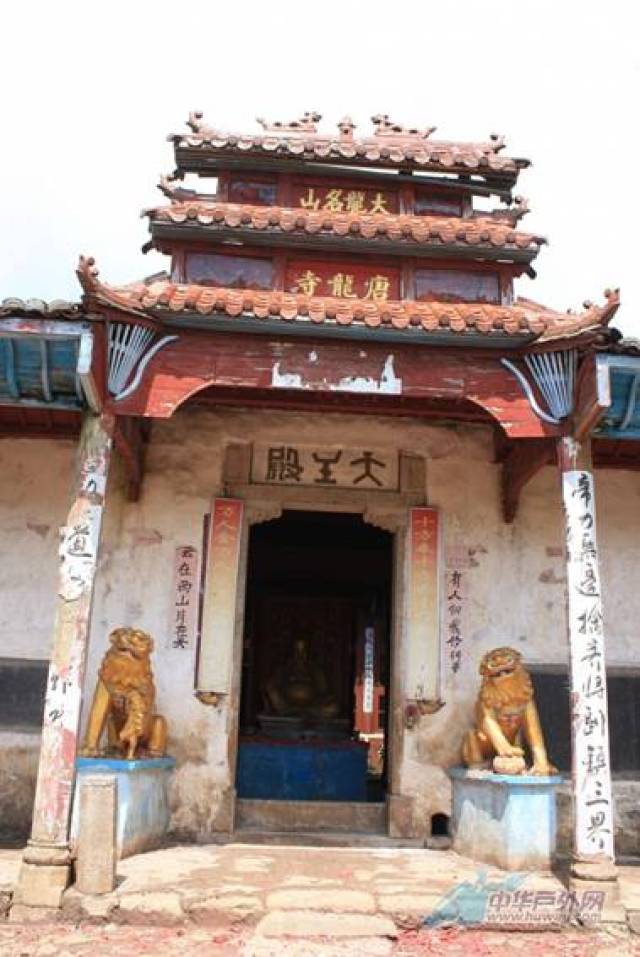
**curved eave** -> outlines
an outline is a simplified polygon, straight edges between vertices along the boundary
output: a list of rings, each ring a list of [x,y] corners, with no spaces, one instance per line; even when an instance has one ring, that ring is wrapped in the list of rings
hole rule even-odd
[[[504,333],[492,333],[484,334],[468,331],[463,333],[440,330],[429,332],[419,329],[399,329],[382,327],[374,330],[363,324],[342,325],[334,321],[317,324],[305,316],[297,316],[293,320],[275,319],[256,319],[255,314],[248,312],[232,317],[221,311],[213,312],[205,317],[195,312],[182,313],[179,319],[170,310],[152,309],[152,313],[166,328],[175,329],[185,328],[223,332],[240,332],[264,336],[320,339],[324,338],[409,344],[427,346],[483,349],[509,351],[523,347],[535,341],[535,337],[531,333],[511,335]]]
[[[257,327],[274,321],[282,332],[297,326],[314,335],[324,327],[342,335],[346,328],[361,329],[374,339],[387,329],[400,334],[415,333],[425,342],[442,332],[456,337],[504,335],[515,345],[517,338],[557,348],[565,341],[575,344],[586,337],[607,337],[606,326],[620,303],[618,291],[608,291],[605,306],[589,305],[585,312],[578,314],[561,314],[527,301],[520,301],[512,306],[474,303],[449,303],[406,300],[385,300],[379,301],[325,297],[313,297],[276,290],[238,289],[175,283],[169,280],[135,283],[125,287],[109,287],[100,280],[93,259],[81,257],[77,273],[89,303],[109,306],[154,322],[161,315],[184,324],[186,320],[207,321],[207,317],[226,315],[231,320],[248,317]]]
[[[422,242],[409,238],[396,239],[380,236],[371,239],[352,233],[341,235],[331,232],[308,233],[303,230],[286,231],[276,228],[257,229],[243,225],[230,227],[224,223],[212,223],[204,225],[190,221],[178,224],[151,218],[150,229],[153,244],[161,247],[167,242],[232,241],[258,246],[291,247],[322,251],[346,250],[356,253],[401,256],[421,256],[433,258],[457,258],[469,260],[502,261],[528,265],[535,259],[541,249],[539,245],[520,248],[515,245],[498,246],[488,242],[469,243],[461,241],[450,243],[435,239]]]
[[[195,137],[189,145],[182,136],[174,137],[174,148],[176,168],[181,173],[215,174],[219,171],[232,169],[245,170],[261,168],[266,171],[301,171],[306,169],[310,163],[347,170],[363,168],[402,171],[421,171],[464,176],[477,176],[508,189],[515,185],[520,171],[530,165],[527,160],[515,159],[512,170],[503,166],[496,169],[491,168],[488,163],[480,161],[472,165],[463,163],[444,164],[433,158],[421,163],[408,156],[395,160],[388,156],[370,158],[363,154],[348,156],[337,153],[323,156],[311,149],[293,153],[281,147],[269,152],[257,144],[244,149],[225,146],[217,147],[204,140],[197,142]]]

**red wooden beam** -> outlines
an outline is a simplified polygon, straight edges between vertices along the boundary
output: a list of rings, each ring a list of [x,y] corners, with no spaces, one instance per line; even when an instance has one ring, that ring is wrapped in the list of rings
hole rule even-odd
[[[472,422],[490,425],[495,424],[491,416],[479,406],[467,400],[455,400],[411,399],[400,396],[373,396],[337,393],[312,393],[269,390],[250,390],[218,386],[213,386],[197,393],[185,403],[189,407],[242,406],[246,408],[258,408],[289,411],[310,411],[337,414],[341,413],[417,417],[440,420]]]
[[[592,456],[594,467],[614,469],[623,469],[635,471],[640,470],[640,441],[634,440],[623,440],[600,438],[592,438]]]
[[[128,477],[128,483],[127,496],[129,501],[134,502],[139,500],[144,470],[144,462],[149,431],[148,427],[149,423],[137,417],[117,417],[114,432],[114,441],[116,449],[122,457]]]
[[[503,461],[501,477],[501,486],[503,515],[505,523],[511,523],[515,519],[521,493],[524,487],[542,467],[555,461],[555,445],[552,439],[522,439],[516,442],[510,443],[510,448],[503,453]]]
[[[81,411],[70,409],[44,409],[35,407],[19,406],[0,406],[0,438],[29,438],[60,439],[75,439],[79,434],[81,422]]]
[[[399,396],[416,401],[437,399],[449,402],[470,401],[489,414],[511,438],[539,438],[561,434],[560,429],[539,421],[514,377],[501,366],[498,354],[483,353],[477,356],[472,351],[424,349],[414,344],[324,339],[274,339],[265,335],[190,332],[185,329],[178,340],[159,352],[148,366],[143,382],[134,394],[121,403],[109,402],[108,407],[121,416],[138,415],[167,418],[181,405],[199,392],[213,386],[232,388],[249,395],[257,389],[288,397],[293,407],[301,393],[332,396],[340,395],[374,396],[384,404],[375,410],[380,414],[386,401]]]

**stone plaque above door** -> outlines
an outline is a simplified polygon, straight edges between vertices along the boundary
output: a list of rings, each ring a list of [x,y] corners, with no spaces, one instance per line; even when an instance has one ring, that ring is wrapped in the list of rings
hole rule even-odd
[[[274,442],[270,444],[254,444],[251,465],[251,482],[257,484],[343,488],[359,490],[397,491],[399,487],[399,455],[397,451],[382,450],[370,447],[357,447],[301,445],[289,442]]]

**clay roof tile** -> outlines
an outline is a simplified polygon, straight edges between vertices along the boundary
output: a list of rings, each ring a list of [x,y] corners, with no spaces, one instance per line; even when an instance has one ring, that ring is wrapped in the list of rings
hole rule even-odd
[[[364,214],[324,210],[318,211],[301,208],[271,207],[189,200],[145,211],[149,218],[152,234],[157,224],[168,222],[178,225],[194,221],[213,228],[226,227],[232,229],[244,228],[290,232],[296,231],[313,235],[322,231],[340,237],[355,235],[382,241],[404,242],[408,244],[435,241],[439,244],[476,246],[484,243],[494,248],[530,249],[534,255],[545,241],[544,237],[515,230],[489,213],[485,219],[478,216],[468,218],[381,213],[375,214]]]
[[[270,315],[290,322],[307,313],[313,323],[335,320],[340,325],[363,324],[368,327],[389,326],[400,330],[415,324],[430,332],[443,328],[460,335],[472,330],[485,335],[502,331],[511,336],[519,335],[540,342],[568,339],[605,329],[619,306],[619,290],[606,290],[606,303],[601,306],[589,304],[582,313],[560,313],[527,300],[519,300],[511,306],[473,303],[445,303],[407,300],[374,302],[367,300],[315,297],[273,291],[214,288],[192,284],[175,284],[167,279],[136,283],[121,287],[111,287],[101,282],[92,260],[81,257],[78,275],[88,301],[127,311],[155,321],[164,309],[176,314],[223,312],[230,316],[247,315],[262,319]]]

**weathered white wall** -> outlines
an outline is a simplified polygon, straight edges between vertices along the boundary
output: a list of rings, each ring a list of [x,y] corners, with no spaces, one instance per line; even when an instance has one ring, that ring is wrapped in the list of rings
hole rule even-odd
[[[64,523],[69,505],[75,446],[74,441],[21,439],[3,439],[0,443],[0,608],[0,657],[17,657],[33,659],[47,659],[49,655],[57,580],[57,551],[59,543],[59,527]]]
[[[124,476],[119,464],[112,474],[96,588],[87,682],[85,716],[109,630],[123,624],[147,629],[156,639],[154,661],[159,709],[168,717],[171,752],[179,759],[173,798],[175,831],[186,836],[204,836],[212,830],[230,782],[227,746],[228,710],[203,706],[193,696],[194,652],[166,647],[170,620],[174,548],[191,544],[201,552],[202,520],[220,486],[224,445],[231,442],[361,443],[364,433],[371,444],[426,457],[428,503],[443,510],[444,554],[463,555],[464,596],[462,668],[454,677],[443,654],[442,695],[447,705],[434,716],[426,716],[406,735],[401,774],[401,792],[415,795],[417,824],[426,829],[431,813],[449,810],[450,786],[443,768],[457,761],[461,734],[468,727],[478,685],[477,664],[484,651],[499,644],[513,644],[530,663],[565,663],[563,535],[557,472],[547,467],[525,489],[516,522],[509,527],[502,522],[499,497],[499,467],[492,462],[493,444],[488,428],[430,426],[415,420],[371,418],[230,410],[211,411],[180,411],[170,421],[154,423],[141,500],[133,505],[124,499]],[[0,445],[0,533],[5,557],[20,555],[20,561],[3,561],[0,567],[3,595],[0,617],[0,655],[39,657],[47,654],[56,583],[57,526],[65,519],[73,450],[71,444],[20,441]],[[617,665],[636,665],[634,623],[640,620],[640,590],[634,552],[640,539],[640,474],[604,471],[597,476],[597,506],[605,598],[608,662]]]

